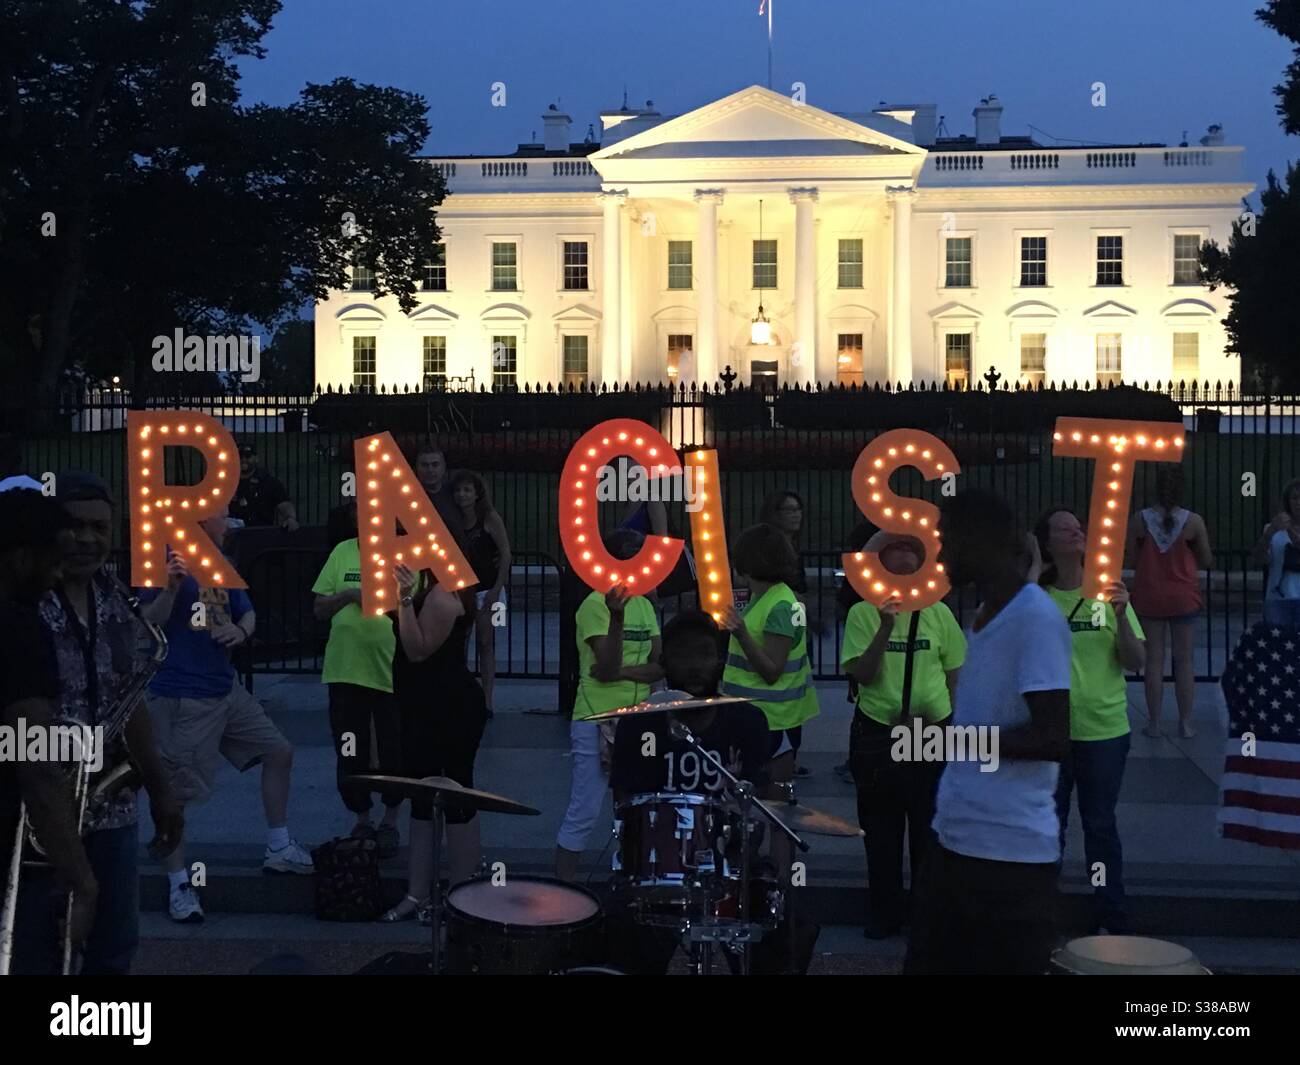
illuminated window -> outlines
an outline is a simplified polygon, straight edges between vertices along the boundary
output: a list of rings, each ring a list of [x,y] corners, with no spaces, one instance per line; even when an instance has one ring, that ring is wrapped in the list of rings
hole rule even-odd
[[[1173,378],[1175,382],[1195,383],[1199,378],[1199,334],[1195,332],[1179,332],[1173,334]]]
[[[352,291],[360,291],[371,292],[376,288],[376,273],[369,264],[359,263],[352,267]]]
[[[518,337],[501,335],[493,337],[492,350],[493,354],[492,377],[492,387],[494,391],[517,390],[517,353]]]
[[[446,248],[444,243],[433,244],[430,261],[425,264],[422,285],[422,291],[446,291],[447,287],[446,264]]]
[[[1040,387],[1045,383],[1046,334],[1036,333],[1034,334],[1022,334],[1020,341],[1020,362],[1022,382],[1029,386]]]
[[[518,287],[517,245],[513,242],[492,242],[492,290],[497,291],[516,291]]]
[[[1178,285],[1200,285],[1200,251],[1201,237],[1196,234],[1174,234],[1174,243],[1173,284]]]
[[[843,386],[855,385],[861,386],[863,382],[863,362],[864,336],[860,333],[838,334],[837,351],[837,382]]]
[[[1096,286],[1120,286],[1124,285],[1123,268],[1123,248],[1124,238],[1118,235],[1097,237]]]
[[[566,387],[584,388],[588,381],[589,366],[588,353],[588,337],[584,335],[566,335],[562,337],[563,345],[563,382]]]
[[[1042,287],[1047,285],[1047,238],[1043,236],[1021,237],[1020,246],[1020,286],[1025,287]]]
[[[1096,341],[1096,370],[1098,387],[1122,384],[1122,334],[1097,334]]]
[[[690,240],[669,240],[668,245],[668,289],[673,290],[691,290],[693,285],[693,246]]]
[[[426,336],[422,338],[423,347],[422,358],[423,386],[425,390],[445,389],[447,384],[447,338],[443,336]]]
[[[950,333],[945,335],[945,379],[950,388],[963,389],[970,387],[972,359],[972,335],[968,333]]]
[[[752,271],[753,287],[757,289],[770,289],[776,287],[778,278],[777,257],[777,241],[773,239],[753,240],[752,263]]]
[[[375,389],[377,382],[377,351],[376,336],[354,336],[353,341],[353,385],[358,389]]]
[[[863,288],[863,239],[841,239],[838,243],[838,288]]]
[[[972,286],[972,237],[948,237],[945,243],[945,287],[954,288],[966,288]]]
[[[563,289],[568,290],[585,290],[589,289],[588,278],[588,244],[584,241],[563,241]]]
[[[679,376],[683,356],[693,350],[693,334],[669,334],[668,339],[668,348],[666,364],[666,373],[672,383],[677,383]]]

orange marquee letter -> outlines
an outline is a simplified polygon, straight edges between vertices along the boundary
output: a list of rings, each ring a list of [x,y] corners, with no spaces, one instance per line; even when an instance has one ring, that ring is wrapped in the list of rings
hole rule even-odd
[[[910,575],[895,574],[884,568],[876,552],[847,553],[842,556],[846,579],[864,600],[878,605],[891,595],[902,598],[904,610],[917,610],[938,602],[949,592],[950,584],[937,559],[939,547],[938,508],[927,501],[897,496],[889,487],[890,476],[899,468],[910,466],[919,469],[926,480],[960,472],[960,466],[948,446],[929,433],[908,428],[884,432],[864,448],[856,461],[852,476],[853,497],[862,513],[883,531],[916,536],[926,551],[920,570]]]
[[[692,454],[696,500],[690,514],[693,543],[695,550],[699,603],[717,622],[721,622],[722,608],[734,606],[728,547],[722,510],[721,484],[716,450],[697,450]]]
[[[236,444],[228,430],[212,416],[191,411],[128,411],[128,503],[133,586],[147,588],[166,585],[167,549],[183,556],[199,585],[245,588],[246,584],[198,522],[222,509],[234,495],[240,478]],[[206,468],[202,479],[197,485],[172,485],[165,481],[165,448],[169,446],[193,447],[202,453]]]
[[[354,441],[354,450],[358,489],[358,536],[361,555],[362,607],[364,614],[380,615],[396,607],[397,593],[391,566],[402,561],[414,572],[428,569],[447,588],[462,589],[479,581],[453,537],[402,455],[388,431]],[[395,525],[400,521],[406,532],[399,534]]]
[[[1104,470],[1099,466],[1095,473],[1090,506],[1082,593],[1089,598],[1103,599],[1106,587],[1121,578],[1126,533],[1136,461],[1182,462],[1185,439],[1184,427],[1176,423],[1063,417],[1058,418],[1053,436],[1053,454],[1095,459],[1109,463]]]
[[[633,419],[611,419],[592,428],[575,443],[567,458],[560,480],[559,503],[560,538],[567,558],[575,573],[593,590],[603,592],[622,582],[632,594],[645,594],[657,587],[673,570],[685,545],[682,540],[669,537],[649,537],[635,558],[624,561],[614,559],[603,546],[597,519],[597,485],[601,469],[617,456],[630,456],[645,469],[649,481],[680,473],[680,458],[661,434],[644,423]]]

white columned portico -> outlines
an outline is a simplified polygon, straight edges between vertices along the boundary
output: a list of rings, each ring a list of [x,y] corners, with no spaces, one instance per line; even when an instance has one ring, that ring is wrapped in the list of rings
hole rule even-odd
[[[719,373],[717,323],[718,281],[718,249],[717,245],[718,207],[723,199],[723,189],[697,189],[694,194],[697,205],[697,232],[695,270],[698,280],[698,320],[695,350],[696,379],[701,387],[716,387]]]
[[[911,334],[910,267],[912,203],[916,194],[914,186],[889,186],[886,190],[892,209],[893,248],[891,286],[892,292],[889,332],[889,351],[887,377],[890,382],[905,386],[913,382],[913,365]]]
[[[818,199],[817,188],[791,188],[788,195],[795,206],[795,313],[794,344],[791,352],[789,379],[798,387],[815,383],[818,378],[816,324],[816,258],[814,205]]]
[[[627,190],[603,190],[599,196],[603,212],[602,277],[602,330],[600,376],[602,383],[612,388],[623,383],[627,362],[623,350],[623,310],[625,298],[622,282],[622,209],[627,197]]]

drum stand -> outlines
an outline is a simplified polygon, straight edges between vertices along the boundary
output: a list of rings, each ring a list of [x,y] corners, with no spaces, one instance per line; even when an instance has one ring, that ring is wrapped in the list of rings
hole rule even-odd
[[[741,879],[738,906],[739,922],[734,924],[720,924],[705,915],[699,926],[689,924],[683,936],[691,961],[692,974],[711,975],[714,944],[719,944],[725,949],[740,954],[740,975],[749,975],[750,959],[749,944],[762,938],[764,930],[761,925],[749,923],[750,853],[750,812],[756,809],[804,853],[810,847],[760,800],[755,797],[752,784],[733,775],[720,760],[702,746],[692,730],[684,722],[670,716],[670,730],[673,737],[686,743],[703,760],[717,769],[729,794],[736,800],[741,812]],[[701,904],[707,908],[707,898]]]
[[[445,825],[445,819],[441,794],[435,793],[432,797],[432,814],[433,830],[432,853],[432,873],[430,897],[430,921],[432,932],[431,975],[441,975],[443,891],[441,877],[441,864],[442,838]]]

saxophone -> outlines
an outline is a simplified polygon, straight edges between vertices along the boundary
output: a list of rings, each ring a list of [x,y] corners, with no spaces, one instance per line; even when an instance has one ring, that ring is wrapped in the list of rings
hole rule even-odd
[[[136,636],[132,672],[96,725],[102,730],[94,743],[99,744],[105,757],[120,744],[125,749],[124,732],[149,683],[167,655],[167,639],[161,628],[145,616],[138,597],[111,572],[101,571],[112,595],[122,597],[134,617]],[[138,771],[127,749],[126,757],[95,772],[91,767],[92,757],[80,757],[63,767],[66,793],[79,834],[85,835],[90,810],[126,787],[138,786]],[[46,853],[29,825],[25,805],[20,807],[0,917],[0,975],[8,975],[11,961],[17,898],[24,867],[47,865]],[[68,920],[62,939],[64,975],[71,971],[72,954]],[[55,724],[81,728],[81,724],[56,717]],[[68,913],[70,917],[72,897],[69,892]]]

